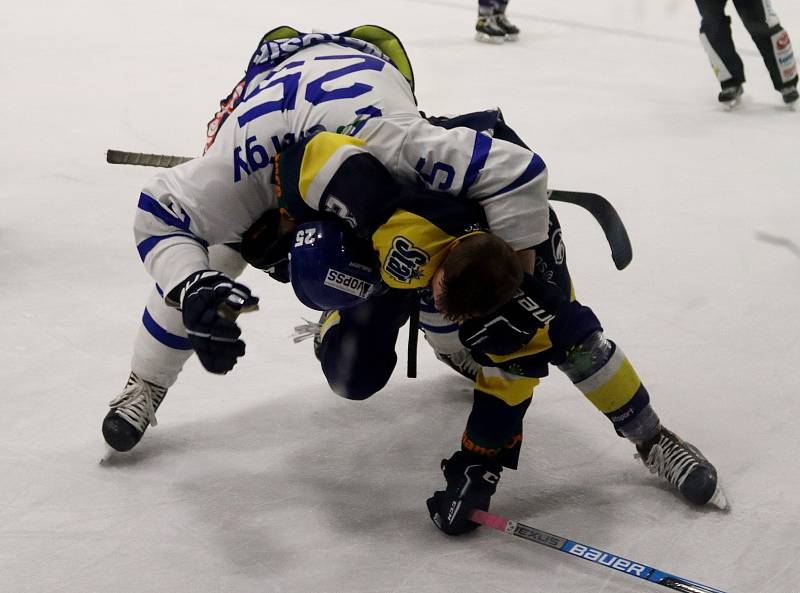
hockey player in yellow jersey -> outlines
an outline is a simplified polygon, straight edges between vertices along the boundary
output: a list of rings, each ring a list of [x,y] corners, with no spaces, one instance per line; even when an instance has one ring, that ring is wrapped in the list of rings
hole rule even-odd
[[[442,465],[448,487],[428,499],[429,514],[440,529],[455,536],[478,526],[466,518],[472,508],[487,508],[503,467],[516,468],[522,442],[522,421],[536,386],[552,364],[562,370],[598,410],[608,417],[617,433],[633,442],[646,466],[670,482],[690,503],[726,507],[714,467],[698,449],[663,427],[642,381],[621,349],[605,336],[596,315],[576,299],[567,267],[560,226],[554,211],[550,207],[548,238],[533,247],[536,265],[533,274],[524,273],[513,251],[491,236],[480,208],[437,192],[398,184],[383,172],[364,168],[352,160],[354,139],[326,133],[305,140],[281,154],[276,165],[281,205],[301,225],[293,236],[289,270],[296,294],[308,306],[325,311],[316,332],[315,350],[331,388],[346,399],[366,399],[384,387],[396,364],[395,340],[419,298],[421,327],[440,358],[475,382],[474,400],[459,450]],[[492,132],[510,138],[513,134],[498,115]],[[383,199],[364,199],[381,186]],[[339,227],[324,218],[339,220]]]

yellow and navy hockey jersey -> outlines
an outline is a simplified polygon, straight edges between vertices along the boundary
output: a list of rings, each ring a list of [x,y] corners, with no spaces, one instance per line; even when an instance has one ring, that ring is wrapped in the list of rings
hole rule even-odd
[[[282,207],[299,222],[316,219],[328,212],[348,222],[357,234],[370,238],[379,262],[382,279],[388,286],[398,289],[426,289],[450,249],[463,237],[489,230],[483,212],[476,202],[416,187],[399,185],[372,159],[362,153],[350,150],[349,146],[358,146],[360,140],[324,133],[298,144],[281,154],[276,165],[276,182]],[[511,468],[515,466],[522,435],[522,419],[541,376],[546,374],[547,362],[539,355],[551,346],[546,326],[524,347],[511,355],[483,357],[475,388],[475,404],[462,440],[464,448],[483,455],[499,459]],[[447,319],[436,310],[431,298],[422,297],[420,320],[429,342],[438,344],[448,340],[458,349],[458,325]],[[332,158],[337,164],[333,175],[325,176],[326,165]],[[447,351],[446,345],[436,351]]]

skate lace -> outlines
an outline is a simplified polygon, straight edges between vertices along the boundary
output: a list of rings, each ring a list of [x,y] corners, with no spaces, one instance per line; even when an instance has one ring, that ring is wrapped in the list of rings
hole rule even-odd
[[[306,323],[294,327],[294,334],[291,336],[294,343],[298,343],[310,338],[314,338],[320,334],[321,328],[321,323],[317,322],[313,322],[306,319],[302,318]]]
[[[123,391],[108,404],[119,415],[123,417],[142,433],[148,425],[157,426],[155,413],[167,390],[153,385],[132,375]]]
[[[654,444],[644,461],[650,472],[666,479],[673,484],[680,488],[686,478],[699,463],[698,459],[690,450],[679,443],[663,435],[658,443]]]

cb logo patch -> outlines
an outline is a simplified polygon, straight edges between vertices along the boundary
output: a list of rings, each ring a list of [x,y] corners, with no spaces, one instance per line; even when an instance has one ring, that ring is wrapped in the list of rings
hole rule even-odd
[[[384,266],[385,271],[399,282],[408,283],[413,279],[421,277],[422,273],[421,269],[430,259],[428,254],[424,251],[416,247],[406,237],[398,236],[393,240],[392,247],[386,259]]]

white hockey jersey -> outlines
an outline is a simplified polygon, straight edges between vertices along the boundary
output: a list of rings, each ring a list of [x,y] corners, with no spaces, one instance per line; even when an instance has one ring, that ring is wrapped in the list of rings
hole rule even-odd
[[[548,238],[547,171],[541,159],[528,149],[463,126],[449,129],[431,124],[419,113],[409,80],[378,47],[361,39],[337,35],[299,34],[285,39],[265,39],[251,60],[240,101],[225,122],[205,156],[157,173],[141,192],[134,230],[139,255],[164,295],[193,272],[208,268],[207,246],[215,244],[239,242],[243,233],[267,210],[279,207],[270,178],[276,153],[300,139],[323,130],[349,134],[366,142],[353,150],[367,150],[399,179],[481,202],[491,230],[518,250],[530,247]]]

